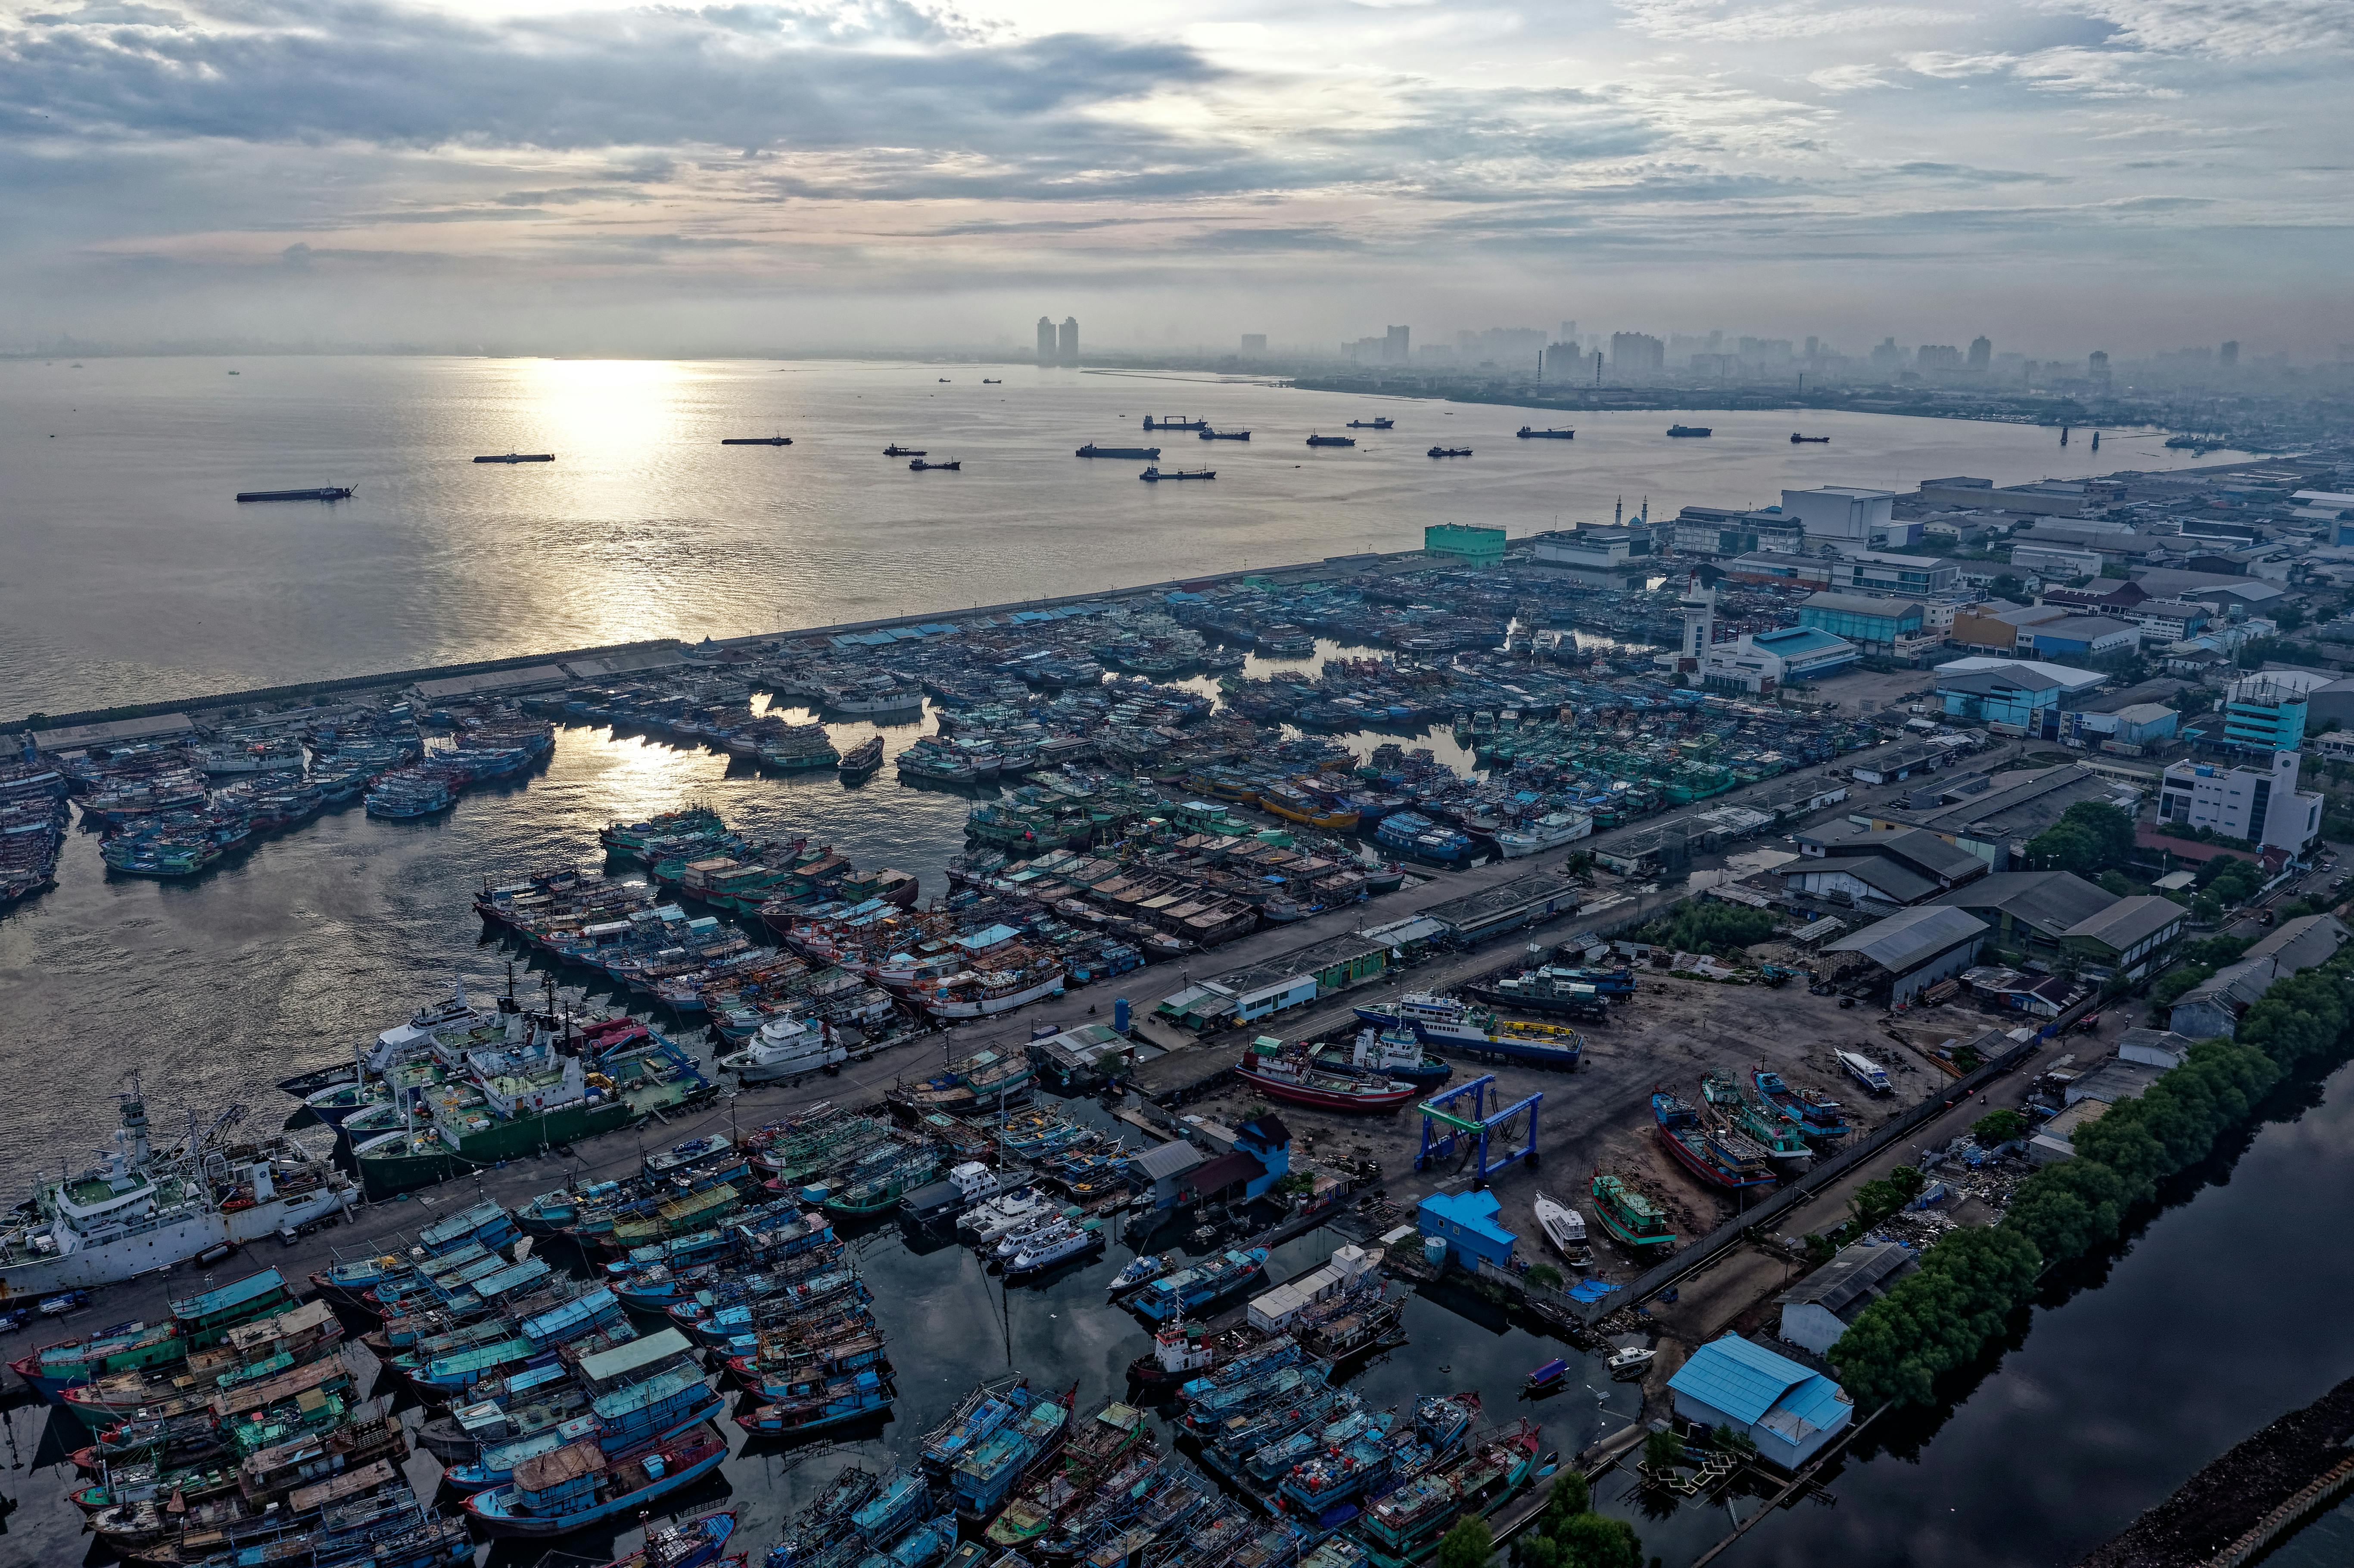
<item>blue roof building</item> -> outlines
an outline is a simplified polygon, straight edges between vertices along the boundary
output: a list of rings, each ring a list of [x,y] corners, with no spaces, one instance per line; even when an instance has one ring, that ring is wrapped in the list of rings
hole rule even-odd
[[[1798,1469],[1853,1419],[1853,1402],[1838,1383],[1730,1332],[1702,1348],[1669,1380],[1677,1416],[1712,1428],[1724,1425],[1746,1433],[1757,1445],[1760,1457],[1788,1471]]]
[[[1518,1237],[1494,1222],[1501,1204],[1492,1192],[1483,1191],[1460,1193],[1437,1193],[1421,1200],[1417,1209],[1417,1228],[1423,1236],[1439,1240],[1462,1262],[1482,1261],[1507,1267]]]

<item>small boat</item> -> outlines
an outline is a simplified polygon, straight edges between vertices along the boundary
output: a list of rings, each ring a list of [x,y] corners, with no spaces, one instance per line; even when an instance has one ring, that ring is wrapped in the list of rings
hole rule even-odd
[[[1670,427],[1666,433],[1670,438],[1705,438],[1712,435],[1712,429],[1708,427],[1696,427],[1676,424]]]
[[[1534,1393],[1552,1392],[1558,1389],[1564,1382],[1569,1371],[1569,1364],[1564,1359],[1555,1358],[1542,1364],[1528,1374],[1524,1387],[1525,1392]]]
[[[895,443],[883,450],[883,455],[889,457],[922,457],[928,455],[924,450],[916,449],[907,449]]]
[[[1145,1254],[1137,1257],[1120,1270],[1107,1286],[1108,1298],[1116,1300],[1121,1296],[1140,1287],[1161,1274],[1166,1266],[1158,1255]]]
[[[918,458],[910,461],[908,465],[911,471],[960,471],[960,461],[952,461],[942,462],[930,462]]]
[[[1892,1093],[1893,1086],[1885,1070],[1877,1063],[1860,1054],[1843,1050],[1833,1053],[1842,1069],[1873,1095]]]
[[[1790,438],[1791,444],[1803,444],[1807,443],[1828,444],[1832,438],[1826,436],[1807,436],[1794,431]]]
[[[1520,439],[1574,440],[1575,432],[1574,429],[1561,428],[1541,429],[1523,425],[1515,434]]]
[[[512,451],[506,454],[477,455],[472,461],[476,463],[498,463],[504,464],[552,462],[556,460],[553,453],[525,454]]]
[[[727,446],[763,446],[780,447],[792,444],[792,439],[784,437],[779,434],[766,438],[724,438],[720,444]]]
[[[878,771],[884,759],[884,738],[877,735],[842,754],[838,765],[839,775],[845,779],[863,778]]]
[[[938,384],[951,384],[950,378],[943,377],[937,378]]]
[[[1468,457],[1473,454],[1473,449],[1468,447],[1455,448],[1435,445],[1427,450],[1427,456],[1434,459],[1459,457]]]
[[[1002,378],[989,378],[983,377],[981,384],[985,385],[1002,385]]]
[[[1566,1259],[1583,1258],[1588,1251],[1585,1221],[1576,1210],[1539,1192],[1535,1196],[1532,1207],[1540,1229],[1553,1246]]]
[[[1606,1361],[1606,1368],[1614,1378],[1631,1372],[1639,1374],[1655,1359],[1656,1350],[1638,1347],[1624,1347],[1614,1351]]]

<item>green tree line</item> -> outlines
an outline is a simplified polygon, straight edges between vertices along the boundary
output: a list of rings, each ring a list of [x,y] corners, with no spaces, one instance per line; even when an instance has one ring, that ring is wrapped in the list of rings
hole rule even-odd
[[[2274,985],[2244,1015],[2235,1039],[2202,1041],[2137,1098],[2122,1101],[2073,1134],[2074,1158],[2040,1169],[2021,1183],[1999,1224],[1949,1233],[1924,1255],[1920,1267],[1865,1310],[1829,1352],[1847,1389],[1861,1404],[1931,1402],[1935,1378],[1976,1361],[2031,1298],[2044,1269],[2087,1255],[2118,1239],[2134,1206],[2152,1201],[2161,1181],[2205,1160],[2224,1135],[2247,1121],[2268,1093],[2294,1073],[2338,1065],[2354,1053],[2354,1017],[2346,999],[2354,949]]]

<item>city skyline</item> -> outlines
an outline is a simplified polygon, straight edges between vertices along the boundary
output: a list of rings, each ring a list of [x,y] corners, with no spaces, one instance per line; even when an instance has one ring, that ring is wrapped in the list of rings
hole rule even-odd
[[[1338,344],[1390,323],[1578,319],[1603,332],[1697,316],[1756,335],[1966,344],[1977,333],[2053,353],[2138,355],[2203,341],[2327,359],[2354,330],[2335,280],[2348,185],[2330,129],[2354,22],[2315,0],[2205,7],[2181,0],[2038,0],[1964,15],[1790,0],[1628,0],[1543,13],[1396,5],[1214,6],[1119,27],[1053,0],[970,12],[908,3],[693,11],[532,0],[486,6],[101,0],[64,10],[0,7],[3,341],[488,337],[633,353],[998,342],[1042,292],[1108,350],[1145,351],[1258,334]]]

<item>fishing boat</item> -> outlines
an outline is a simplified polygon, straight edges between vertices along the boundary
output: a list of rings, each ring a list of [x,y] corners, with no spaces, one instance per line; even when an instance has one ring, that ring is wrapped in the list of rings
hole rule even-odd
[[[1157,1323],[1199,1310],[1230,1298],[1263,1280],[1268,1249],[1254,1247],[1244,1250],[1232,1250],[1150,1282],[1127,1303],[1130,1308],[1148,1319]]]
[[[463,1506],[470,1520],[492,1537],[554,1538],[614,1520],[631,1519],[660,1499],[690,1485],[716,1468],[727,1455],[727,1445],[716,1428],[705,1422],[683,1434],[624,1457],[610,1457],[594,1440],[583,1440],[521,1463],[509,1484],[468,1497]]]
[[[1540,1192],[1535,1196],[1532,1208],[1539,1228],[1549,1243],[1565,1260],[1582,1263],[1589,1255],[1585,1219],[1575,1208],[1561,1203]]]
[[[884,739],[879,734],[841,754],[838,768],[839,776],[846,779],[864,778],[879,770],[884,759]]]
[[[1402,1027],[1381,1030],[1361,1028],[1347,1048],[1329,1044],[1315,1049],[1314,1061],[1319,1067],[1339,1071],[1352,1071],[1376,1078],[1386,1078],[1420,1086],[1428,1086],[1446,1081],[1454,1072],[1450,1063],[1426,1051],[1411,1029]]]
[[[1043,1472],[1060,1452],[1066,1439],[1076,1394],[1076,1385],[1059,1394],[1033,1399],[1018,1414],[998,1424],[949,1467],[948,1483],[955,1511],[961,1523],[978,1531],[991,1520],[1025,1478]]]
[[[1316,1066],[1306,1046],[1264,1036],[1255,1041],[1235,1065],[1237,1079],[1274,1098],[1349,1114],[1375,1114],[1394,1111],[1414,1101],[1421,1091],[1415,1085],[1352,1072],[1333,1071]]]
[[[1693,1174],[1710,1184],[1737,1191],[1772,1186],[1777,1178],[1769,1162],[1744,1139],[1738,1142],[1705,1128],[1698,1113],[1674,1095],[1661,1089],[1649,1097],[1659,1138],[1670,1154]]]
[[[1596,1218],[1612,1236],[1623,1244],[1637,1248],[1672,1246],[1676,1239],[1657,1206],[1646,1195],[1629,1186],[1620,1177],[1596,1171],[1590,1187]]]
[[[1532,1481],[1538,1458],[1540,1434],[1533,1424],[1524,1419],[1502,1430],[1472,1439],[1460,1459],[1412,1478],[1379,1501],[1360,1519],[1359,1534],[1375,1568],[1408,1568],[1427,1559],[1437,1551],[1440,1538],[1460,1517],[1490,1515]]]
[[[1819,1094],[1790,1086],[1777,1074],[1758,1066],[1752,1071],[1751,1083],[1766,1107],[1796,1127],[1811,1144],[1828,1143],[1843,1138],[1850,1128],[1838,1102]]]
[[[737,1424],[748,1433],[758,1436],[796,1436],[839,1428],[881,1414],[896,1404],[896,1387],[879,1368],[870,1368],[844,1376],[812,1381],[798,1387],[788,1398],[763,1404],[737,1417]]]
[[[1151,1430],[1142,1411],[1116,1400],[1107,1400],[1089,1415],[1075,1424],[1053,1470],[1027,1488],[992,1520],[984,1533],[987,1540],[999,1547],[1015,1549],[1045,1537],[1062,1518],[1093,1496],[1097,1488],[1131,1449],[1151,1441]]]
[[[1747,1139],[1776,1162],[1787,1163],[1810,1159],[1814,1151],[1795,1126],[1753,1103],[1732,1076],[1712,1072],[1702,1078],[1703,1112],[1713,1123]]]

